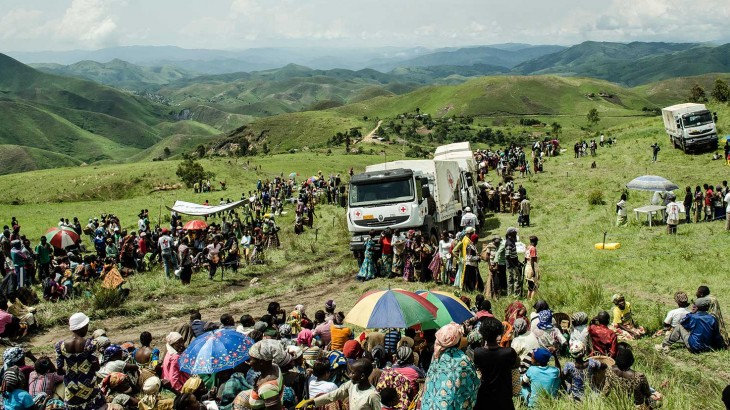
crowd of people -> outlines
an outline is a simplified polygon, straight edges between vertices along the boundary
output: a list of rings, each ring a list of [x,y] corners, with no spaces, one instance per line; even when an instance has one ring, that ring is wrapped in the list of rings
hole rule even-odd
[[[142,331],[137,342],[118,340],[101,328],[92,329],[88,316],[77,312],[69,318],[70,337],[55,344],[54,355],[37,356],[17,346],[4,350],[1,391],[5,409],[22,410],[66,409],[124,409],[161,410],[238,409],[348,408],[352,410],[407,409],[513,409],[520,400],[531,409],[562,392],[569,400],[582,401],[589,395],[622,394],[640,408],[656,408],[663,398],[645,375],[633,369],[635,357],[628,341],[643,335],[643,331],[634,321],[630,304],[620,295],[614,295],[612,313],[601,311],[591,320],[586,312],[553,313],[546,301],[538,300],[529,311],[519,299],[512,302],[498,319],[489,300],[479,293],[474,302],[473,317],[461,324],[451,323],[436,330],[396,329],[368,329],[360,333],[347,326],[334,300],[329,300],[310,318],[304,305],[297,305],[287,313],[278,302],[270,302],[262,316],[243,314],[237,322],[231,314],[224,314],[216,321],[204,320],[199,311],[192,311],[189,319],[164,336],[164,351],[154,345],[151,333]],[[656,348],[666,353],[673,344],[682,344],[694,354],[719,348],[726,342],[720,332],[721,315],[717,301],[706,286],[700,286],[692,303],[684,291],[674,294],[678,307],[666,315],[663,343]],[[215,374],[187,374],[182,367],[188,346],[195,338],[219,329],[241,333],[252,340],[247,359]],[[471,300],[463,295],[462,302],[470,308]]]
[[[503,149],[498,149],[494,150],[490,149],[474,151],[474,158],[478,166],[479,179],[484,180],[490,169],[495,170],[498,176],[503,176],[506,181],[510,179],[515,172],[519,172],[522,177],[535,173],[543,172],[543,165],[546,157],[550,157],[558,155],[560,151],[560,146],[557,139],[546,139],[536,142],[530,146],[531,150],[529,160],[523,147],[514,143]]]
[[[684,196],[680,202],[673,192],[656,191],[651,201],[652,205],[660,205],[665,207],[664,216],[664,221],[667,225],[669,233],[676,233],[676,227],[682,220],[686,223],[710,222],[720,220],[725,220],[725,230],[730,230],[730,188],[726,180],[715,186],[707,183],[695,186],[694,190],[689,185],[685,189]],[[627,196],[625,192],[616,204],[617,226],[625,225],[628,221],[627,217],[628,209]]]

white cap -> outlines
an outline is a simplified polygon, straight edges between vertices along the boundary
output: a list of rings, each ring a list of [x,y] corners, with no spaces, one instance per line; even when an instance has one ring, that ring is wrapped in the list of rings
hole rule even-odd
[[[471,212],[471,208],[469,207],[465,207],[464,210],[466,212]]]

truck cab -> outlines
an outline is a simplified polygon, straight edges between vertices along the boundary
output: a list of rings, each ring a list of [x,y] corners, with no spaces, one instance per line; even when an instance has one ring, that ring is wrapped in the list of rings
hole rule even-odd
[[[428,200],[431,196],[428,178],[411,169],[398,168],[389,170],[367,172],[353,176],[350,182],[349,199],[347,217],[348,230],[353,234],[350,244],[350,250],[357,253],[364,251],[364,244],[370,230],[381,231],[388,227],[395,229],[411,229],[428,223],[428,219],[435,211],[435,206],[429,206]]]
[[[697,150],[704,147],[714,150],[718,148],[718,140],[715,122],[717,121],[716,115],[707,110],[704,104],[686,103],[688,104],[680,104],[665,108],[662,111],[665,129],[674,147],[680,148],[685,152]]]

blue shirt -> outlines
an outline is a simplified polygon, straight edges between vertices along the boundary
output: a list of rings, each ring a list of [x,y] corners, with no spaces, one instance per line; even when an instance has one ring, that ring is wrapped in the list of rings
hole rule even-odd
[[[707,312],[699,311],[695,313],[689,313],[682,319],[680,323],[690,334],[687,342],[689,350],[693,353],[705,352],[714,348],[719,348],[723,346],[723,341],[719,331],[719,327],[717,319]]]
[[[5,410],[23,410],[32,408],[34,406],[34,402],[32,396],[28,392],[21,389],[16,389],[9,393],[7,397],[4,397],[4,406]]]
[[[395,354],[397,351],[397,345],[401,338],[400,331],[396,330],[390,330],[385,334],[384,339],[384,346],[386,353],[391,354]]]
[[[530,383],[528,387],[523,387],[522,391],[522,395],[527,401],[528,407],[532,408],[536,406],[538,398],[544,390],[550,396],[555,397],[559,391],[561,379],[560,376],[560,369],[553,366],[544,366],[532,365],[527,371],[524,377],[528,379]]]

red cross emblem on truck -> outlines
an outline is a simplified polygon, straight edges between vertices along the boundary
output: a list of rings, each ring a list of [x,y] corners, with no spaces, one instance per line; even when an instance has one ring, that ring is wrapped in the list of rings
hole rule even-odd
[[[354,214],[358,219],[361,215],[361,212],[358,210],[357,211],[356,210]]]
[[[401,213],[406,213],[407,209],[406,207],[402,205],[399,209]]]

